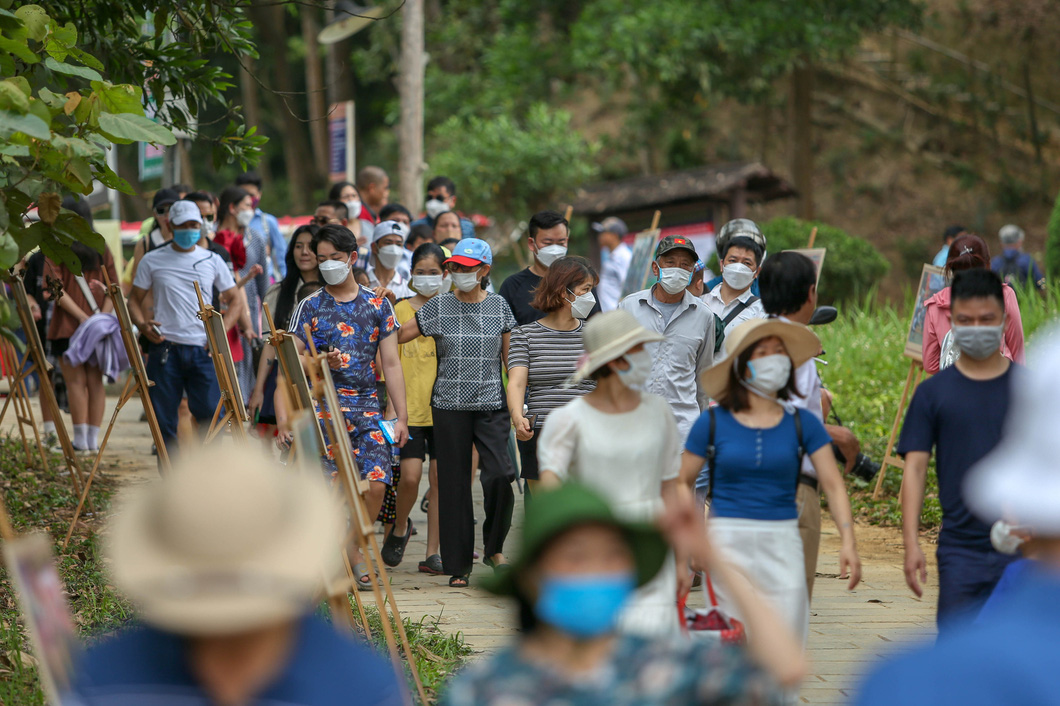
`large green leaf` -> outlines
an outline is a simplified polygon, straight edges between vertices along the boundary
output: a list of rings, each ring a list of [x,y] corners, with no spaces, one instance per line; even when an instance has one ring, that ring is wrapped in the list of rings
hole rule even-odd
[[[7,209],[4,201],[0,198],[0,231],[7,231],[9,224],[9,217]]]
[[[41,88],[38,93],[40,100],[44,102],[50,109],[57,112],[63,109],[68,100],[67,96],[53,92],[46,88]]]
[[[110,113],[129,113],[139,115],[144,115],[142,96],[142,90],[137,87],[128,84],[114,85],[104,81],[102,82],[92,82],[91,86],[100,99],[103,109]]]
[[[54,232],[85,244],[101,253],[106,249],[107,245],[103,236],[92,230],[87,221],[78,214],[64,210],[59,214],[53,227]]]
[[[171,131],[143,116],[130,113],[100,113],[99,118],[100,129],[116,142],[127,143],[136,141],[167,145],[174,145],[176,140]]]
[[[44,61],[45,66],[55,72],[85,79],[92,81],[101,81],[102,77],[97,70],[88,67],[71,65],[57,60],[49,56]]]
[[[81,274],[81,264],[79,259],[72,251],[68,245],[58,238],[56,236],[51,227],[44,225],[48,232],[40,241],[40,247],[45,256],[57,264],[65,265],[73,274]]]
[[[108,167],[101,173],[97,174],[97,179],[103,184],[109,188],[114,189],[126,194],[133,194],[136,192],[130,184],[111,169]]]
[[[0,110],[0,135],[6,136],[13,132],[21,132],[31,137],[42,140],[47,140],[51,138],[51,132],[48,124],[35,115],[30,114],[22,115],[5,110]]]
[[[0,270],[7,270],[14,266],[19,260],[20,256],[18,245],[10,233],[5,231],[0,233]]]
[[[14,111],[20,114],[26,114],[29,110],[29,99],[13,79],[8,79],[0,82],[0,109]]]
[[[43,8],[37,5],[23,5],[15,10],[15,14],[23,23],[26,35],[30,38],[40,42],[47,36],[48,31],[48,27],[51,21],[48,15]]]
[[[38,63],[40,59],[37,53],[30,49],[27,42],[24,38],[12,38],[4,36],[0,36],[0,51],[8,52],[28,64]]]

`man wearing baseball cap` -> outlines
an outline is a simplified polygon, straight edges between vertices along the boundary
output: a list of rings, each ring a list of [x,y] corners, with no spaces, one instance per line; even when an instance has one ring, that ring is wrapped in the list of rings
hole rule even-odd
[[[198,317],[199,305],[193,283],[198,282],[202,291],[208,295],[216,286],[221,304],[227,305],[230,316],[233,308],[243,306],[233,276],[227,264],[216,254],[197,246],[202,236],[202,215],[194,202],[178,200],[168,210],[168,220],[173,230],[171,243],[145,254],[136,272],[129,298],[129,310],[132,321],[148,342],[147,374],[155,384],[151,392],[151,399],[170,457],[176,453],[178,409],[186,391],[190,411],[206,430],[216,410],[220,396],[215,370],[208,349],[205,329]],[[146,314],[144,300],[150,294],[154,301],[153,315]]]
[[[700,384],[700,374],[713,364],[714,344],[714,315],[705,304],[686,289],[691,281],[698,257],[692,241],[682,236],[666,236],[657,247],[651,270],[659,282],[648,289],[631,294],[621,301],[618,307],[630,312],[644,328],[663,335],[665,340],[645,346],[653,360],[652,370],[643,389],[666,399],[675,414],[680,438],[685,438],[692,425],[708,405],[709,397]]]
[[[389,297],[392,303],[398,299],[410,297],[415,294],[408,287],[410,273],[404,270],[402,263],[405,241],[409,233],[409,226],[395,220],[386,220],[374,227],[371,249],[371,256],[367,271],[371,288],[383,287],[393,294]]]
[[[598,241],[603,258],[600,282],[597,289],[601,310],[610,311],[617,307],[632,258],[632,250],[623,240],[628,232],[627,226],[622,219],[615,217],[608,217],[601,222],[593,223],[592,228],[598,235]]]

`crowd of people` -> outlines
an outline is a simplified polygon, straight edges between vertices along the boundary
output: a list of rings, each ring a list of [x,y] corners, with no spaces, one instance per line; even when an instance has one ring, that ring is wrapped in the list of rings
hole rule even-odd
[[[349,443],[366,488],[366,507],[384,525],[383,561],[398,567],[416,527],[410,515],[418,500],[427,511],[427,551],[417,570],[465,590],[477,559],[492,571],[490,590],[516,598],[523,634],[516,647],[476,666],[452,684],[446,703],[601,703],[607,693],[631,703],[790,703],[801,680],[821,533],[821,490],[840,536],[838,567],[850,590],[862,579],[854,523],[843,477],[862,458],[856,436],[828,419],[832,401],[816,370],[822,346],[812,327],[819,275],[813,261],[796,252],[769,252],[767,238],[753,221],[737,217],[718,230],[718,277],[704,282],[710,256],[682,235],[662,237],[651,256],[652,285],[638,292],[624,290],[631,258],[626,224],[614,216],[593,225],[604,260],[602,266],[571,252],[570,223],[555,210],[532,214],[526,234],[532,264],[496,283],[493,248],[456,209],[457,186],[445,176],[430,180],[422,215],[390,200],[386,172],[367,166],[353,183],[336,183],[311,218],[285,241],[275,218],[261,209],[262,180],[249,172],[217,196],[182,186],[159,190],[130,265],[120,278],[109,255],[80,251],[82,277],[48,261],[41,277],[58,279],[65,293],[50,316],[47,333],[67,381],[77,450],[93,450],[102,416],[101,369],[71,356],[75,331],[111,306],[100,283],[102,269],[129,288],[129,311],[143,343],[154,409],[170,456],[187,455],[177,438],[181,421],[209,427],[220,397],[194,284],[222,311],[241,391],[270,458],[293,440],[274,349],[263,341],[263,309],[305,349],[326,354],[349,439],[325,438],[322,467],[334,472],[334,443]],[[1001,443],[1012,396],[1023,380],[1024,340],[1014,279],[1042,285],[1036,265],[1017,252],[1023,231],[1008,225],[999,234],[1006,254],[992,261],[985,241],[972,233],[947,231],[944,266],[951,283],[926,303],[923,368],[934,375],[916,390],[897,447],[906,460],[902,497],[906,580],[920,596],[927,567],[918,535],[929,460],[935,453],[943,520],[938,549],[940,631],[978,614],[1015,559],[997,549],[999,505],[982,492],[969,504],[962,491],[971,470]],[[710,582],[719,612],[747,626],[747,652],[674,640],[689,628],[678,602],[700,581]],[[526,515],[519,559],[505,552],[519,488],[525,492]],[[276,639],[291,640],[308,593],[275,615],[284,628]],[[358,590],[372,590],[368,562],[350,556]],[[206,633],[174,628],[165,612],[143,614],[158,628],[180,634]],[[476,519],[472,491],[476,473],[482,488],[484,518]],[[135,593],[140,579],[129,571],[123,584]],[[136,639],[153,645],[164,638],[150,632]],[[115,539],[116,557],[134,551]]]

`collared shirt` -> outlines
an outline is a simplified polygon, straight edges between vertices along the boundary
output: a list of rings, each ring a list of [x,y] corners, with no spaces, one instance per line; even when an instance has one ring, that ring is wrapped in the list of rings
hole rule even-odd
[[[624,243],[620,243],[610,254],[603,265],[598,290],[601,310],[608,311],[615,309],[618,305],[631,261],[632,257],[632,250]]]
[[[686,290],[669,322],[649,288],[628,296],[619,303],[618,308],[628,311],[647,329],[665,335],[665,340],[644,345],[654,361],[652,370],[644,390],[662,396],[669,403],[675,415],[680,439],[684,440],[695,421],[708,406],[709,397],[700,384],[701,374],[713,364],[714,338],[714,315],[704,303]]]
[[[266,263],[266,274],[269,279],[281,280],[286,274],[286,264],[285,260],[287,245],[277,220],[275,216],[265,213],[259,208],[255,208],[255,214],[250,224],[250,229],[255,229],[264,236],[270,248],[271,256]]]
[[[703,295],[702,299],[709,309],[723,321],[740,304],[755,299],[749,304],[730,322],[726,325],[724,330],[726,339],[735,327],[748,320],[767,317],[760,299],[752,292],[750,287],[726,304],[721,295],[722,285],[719,284],[707,293]]]
[[[408,286],[410,279],[408,275],[400,270],[400,268],[395,270],[391,279],[386,283],[380,283],[376,274],[375,267],[370,264],[367,270],[370,286],[373,288],[380,286],[384,286],[392,291],[398,300],[414,296],[414,294]]]
[[[821,397],[822,385],[814,357],[795,369],[796,388],[800,394],[792,396],[789,401],[794,407],[805,410],[824,423],[823,408]],[[809,452],[803,457],[801,472],[817,479],[817,473],[810,456]],[[792,323],[790,319],[782,316],[777,317],[781,321]]]

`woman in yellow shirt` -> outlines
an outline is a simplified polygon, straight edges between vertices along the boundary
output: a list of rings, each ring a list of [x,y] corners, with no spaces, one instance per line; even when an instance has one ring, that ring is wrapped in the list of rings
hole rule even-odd
[[[408,410],[409,441],[400,450],[401,475],[397,490],[397,513],[395,527],[409,527],[409,514],[417,498],[425,457],[430,456],[429,473],[427,546],[426,559],[419,563],[419,571],[436,575],[443,573],[439,549],[438,503],[436,499],[437,477],[431,404],[431,396],[437,371],[437,363],[434,338],[419,337],[399,346],[406,389],[406,402]],[[441,247],[431,241],[419,246],[412,255],[411,288],[416,293],[414,297],[400,301],[395,307],[396,320],[402,324],[411,320],[427,300],[450,289],[450,280],[442,265],[446,256]],[[388,553],[403,553],[408,532],[405,537],[393,537]]]

